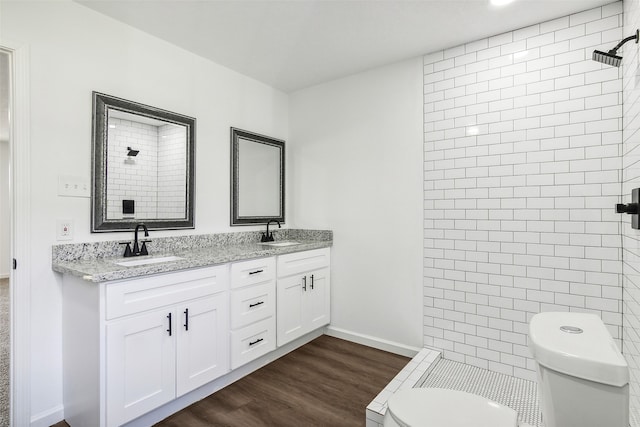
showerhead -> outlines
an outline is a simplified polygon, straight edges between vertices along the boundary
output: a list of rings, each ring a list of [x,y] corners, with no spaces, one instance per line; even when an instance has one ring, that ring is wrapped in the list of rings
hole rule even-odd
[[[625,38],[612,49],[607,52],[606,53],[598,50],[594,50],[592,57],[593,60],[607,65],[618,67],[621,65],[622,57],[617,55],[617,51],[627,42],[635,39],[637,45],[640,38],[640,33],[637,28],[635,35]]]
[[[130,147],[127,147],[128,152],[127,155],[128,156],[134,157],[138,155],[139,151],[140,150],[134,150]]]
[[[615,55],[614,49],[606,53],[598,50],[594,50],[592,58],[595,61],[608,65],[612,66],[619,67],[621,63],[622,57]]]

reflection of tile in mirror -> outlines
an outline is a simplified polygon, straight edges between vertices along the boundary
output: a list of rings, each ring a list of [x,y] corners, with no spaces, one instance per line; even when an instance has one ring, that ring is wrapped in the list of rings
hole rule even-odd
[[[107,219],[171,219],[176,218],[181,219],[186,217],[186,175],[187,161],[186,126],[150,119],[110,109],[107,157]],[[124,201],[136,199],[136,203],[132,211],[125,211]],[[135,157],[131,156],[132,147],[137,152]]]

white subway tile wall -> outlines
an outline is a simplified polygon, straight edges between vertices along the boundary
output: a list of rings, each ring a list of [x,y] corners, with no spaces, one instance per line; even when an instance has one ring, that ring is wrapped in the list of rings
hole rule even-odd
[[[170,124],[158,126],[136,122],[118,118],[110,118],[109,122],[110,126],[108,134],[107,219],[135,218],[141,220],[153,218],[163,219],[174,218],[186,218],[185,206],[186,196],[186,134],[184,126]],[[135,200],[135,215],[123,214],[122,199]],[[139,152],[136,156],[128,156],[128,147]]]
[[[622,2],[608,5],[424,56],[424,345],[442,350],[444,358],[531,380],[535,379],[535,368],[527,346],[528,321],[536,313],[544,311],[575,311],[596,313],[603,318],[619,346],[622,335],[622,309],[620,216],[612,208],[620,199],[622,156],[622,80],[620,70],[591,61],[593,49],[609,49],[622,38]]]
[[[630,371],[630,426],[640,427],[640,231],[632,229],[629,215],[622,216],[623,261],[623,353],[629,365]],[[640,83],[637,78],[640,72],[638,46],[630,42],[621,49],[623,77],[623,169],[622,200],[626,203],[631,202],[631,189],[640,187],[640,166],[637,161],[640,154],[640,142],[638,138],[640,127]],[[626,0],[624,4],[624,30],[623,37],[633,35],[640,26],[640,2],[636,0]]]
[[[169,124],[158,127],[159,138],[158,143],[158,170],[157,219],[186,218],[186,193],[187,189],[186,172],[187,168],[186,161],[186,132],[184,126]]]
[[[149,124],[145,124],[118,118],[109,118],[107,161],[108,165],[107,182],[107,219],[119,219],[132,216],[122,214],[122,199],[135,200],[135,219],[155,218],[157,213],[157,163],[158,127]],[[128,156],[127,146],[140,152],[136,156]]]

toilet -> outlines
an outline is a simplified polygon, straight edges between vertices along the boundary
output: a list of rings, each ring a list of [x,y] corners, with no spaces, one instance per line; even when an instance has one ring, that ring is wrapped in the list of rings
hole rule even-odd
[[[536,363],[539,402],[545,427],[565,427],[570,426],[593,427],[629,427],[629,371],[627,363],[600,317],[594,314],[578,313],[561,313],[549,312],[534,315],[529,326],[529,340],[531,353]]]
[[[466,392],[436,388],[412,388],[396,392],[389,400],[383,423],[384,427],[518,427],[517,413],[512,409],[483,397]]]
[[[629,372],[627,364],[601,319],[597,315],[583,313],[549,312],[534,315],[529,326],[530,349],[536,364],[539,403],[545,427],[628,427],[629,407]],[[524,427],[518,423],[517,414],[513,409],[479,396],[464,392],[437,388],[413,388],[396,392],[389,400],[383,427]]]

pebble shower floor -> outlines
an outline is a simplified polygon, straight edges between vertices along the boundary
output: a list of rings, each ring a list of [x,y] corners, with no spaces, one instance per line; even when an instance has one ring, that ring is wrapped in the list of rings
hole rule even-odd
[[[514,409],[517,413],[520,421],[536,427],[542,427],[541,416],[538,405],[537,394],[537,384],[534,382],[490,371],[455,361],[440,359],[420,387],[429,388],[440,388],[457,390],[476,394]]]

